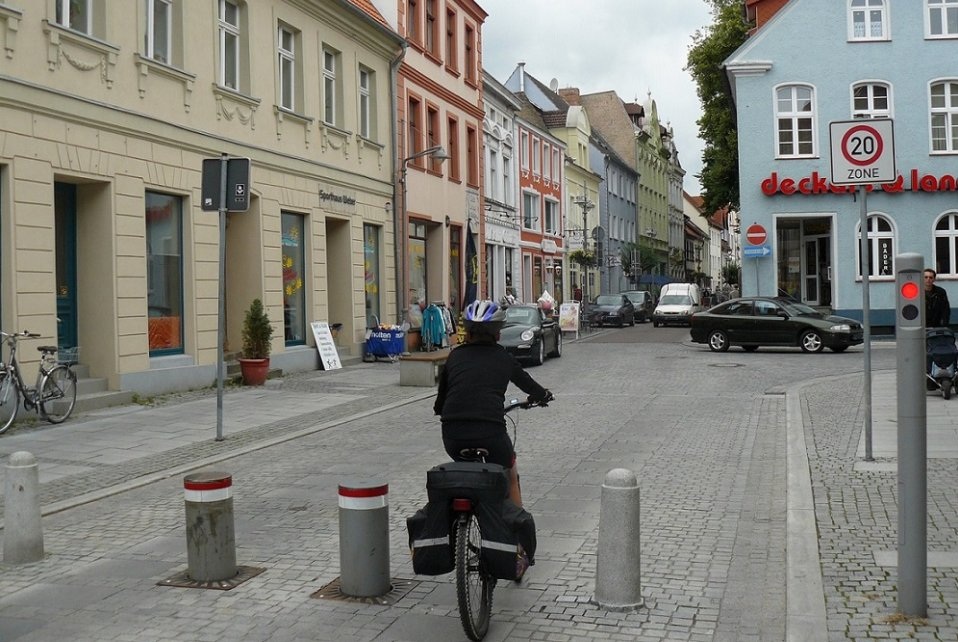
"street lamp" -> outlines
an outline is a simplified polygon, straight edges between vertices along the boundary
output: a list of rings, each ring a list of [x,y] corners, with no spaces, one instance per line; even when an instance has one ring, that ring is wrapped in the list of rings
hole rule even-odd
[[[573,198],[573,203],[581,207],[583,214],[583,226],[582,230],[583,246],[583,253],[588,253],[588,213],[596,205],[584,195]],[[589,272],[587,267],[583,265],[582,283],[583,289],[583,297],[585,302],[590,301],[589,297],[588,276]]]
[[[403,302],[408,287],[406,259],[407,249],[407,215],[408,211],[407,204],[407,169],[410,162],[419,158],[428,157],[440,163],[451,157],[440,144],[413,154],[403,159],[401,166],[400,181],[402,185],[401,206],[399,212],[399,219],[395,226],[397,230],[395,244],[398,265],[397,270],[397,312],[400,324],[402,323],[405,306]]]

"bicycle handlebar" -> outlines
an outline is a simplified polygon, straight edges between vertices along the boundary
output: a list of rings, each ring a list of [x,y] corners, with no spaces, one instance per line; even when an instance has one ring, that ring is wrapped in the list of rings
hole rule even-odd
[[[547,391],[547,395],[543,400],[537,401],[531,401],[530,399],[522,400],[515,398],[506,401],[504,407],[504,412],[508,413],[518,408],[529,409],[538,406],[545,407],[556,398],[551,391]]]
[[[0,337],[4,340],[15,338],[41,338],[42,334],[29,332],[28,330],[24,330],[19,332],[13,333],[8,333],[0,331]]]

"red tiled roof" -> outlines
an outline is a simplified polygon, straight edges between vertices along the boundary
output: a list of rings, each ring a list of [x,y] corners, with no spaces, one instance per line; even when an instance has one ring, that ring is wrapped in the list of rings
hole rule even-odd
[[[391,29],[390,25],[386,22],[385,18],[381,15],[371,1],[372,0],[346,0],[366,13],[383,25]]]

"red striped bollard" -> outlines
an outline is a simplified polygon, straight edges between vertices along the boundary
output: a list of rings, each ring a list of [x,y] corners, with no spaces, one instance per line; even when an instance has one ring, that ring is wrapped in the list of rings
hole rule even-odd
[[[391,590],[389,554],[388,485],[381,482],[365,482],[353,484],[339,484],[340,558],[340,590],[345,595],[357,597],[368,597],[385,595]]]
[[[200,472],[184,476],[184,487],[188,565],[188,574],[190,579],[197,582],[211,582],[227,580],[236,576],[238,571],[236,563],[232,489],[232,479],[230,474],[217,472]]]

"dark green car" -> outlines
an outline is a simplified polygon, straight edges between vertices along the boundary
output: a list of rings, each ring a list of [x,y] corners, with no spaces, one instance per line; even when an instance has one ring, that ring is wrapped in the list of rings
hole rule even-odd
[[[733,345],[741,346],[746,351],[755,351],[761,346],[798,346],[805,352],[821,352],[825,346],[836,353],[863,342],[863,327],[858,321],[840,316],[827,316],[806,305],[781,297],[744,297],[725,302],[704,312],[695,313],[690,320],[690,334],[693,342],[707,344],[712,351],[723,352]]]

